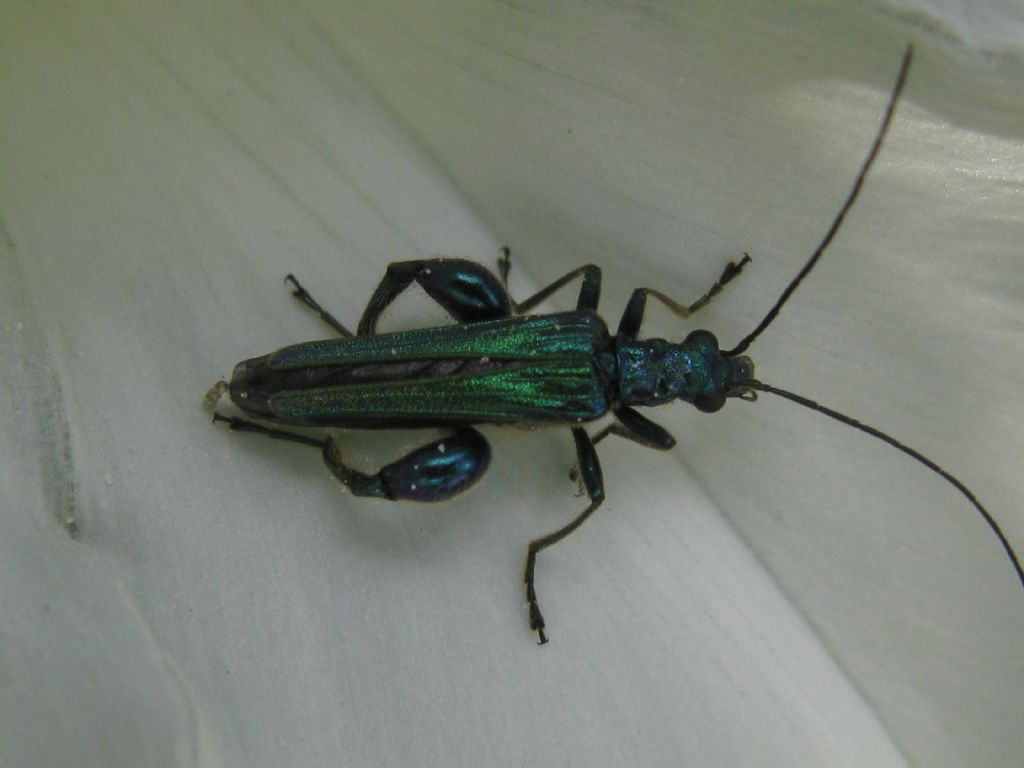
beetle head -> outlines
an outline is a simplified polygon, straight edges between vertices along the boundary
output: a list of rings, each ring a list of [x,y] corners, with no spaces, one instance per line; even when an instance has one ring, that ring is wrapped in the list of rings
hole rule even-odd
[[[704,385],[701,391],[688,398],[700,411],[711,413],[721,409],[729,397],[737,397],[747,400],[756,400],[756,393],[744,384],[754,379],[754,364],[750,357],[743,355],[727,356],[720,351],[717,338],[707,330],[696,330],[689,334],[683,345],[690,350],[695,373],[703,380]]]

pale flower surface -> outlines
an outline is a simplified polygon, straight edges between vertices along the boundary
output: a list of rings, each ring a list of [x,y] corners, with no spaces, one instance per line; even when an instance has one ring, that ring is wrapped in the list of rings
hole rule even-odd
[[[916,44],[916,61],[888,143],[833,248],[751,353],[763,380],[803,393],[895,434],[965,480],[1024,549],[1024,430],[1022,21],[1014,3],[728,3],[686,12],[671,4],[495,4],[118,2],[100,4],[10,3],[0,11],[0,501],[0,765],[161,766],[1015,766],[1024,752],[1024,594],[997,542],[964,499],[940,479],[882,444],[769,396],[706,416],[682,404],[647,413],[675,434],[679,446],[666,455],[611,438],[600,446],[608,498],[593,520],[539,559],[538,582],[552,643],[535,647],[520,583],[527,541],[562,525],[583,507],[566,475],[574,460],[568,430],[487,431],[495,461],[478,488],[445,506],[395,505],[350,497],[312,451],[214,427],[200,403],[204,392],[241,360],[328,332],[289,295],[282,278],[292,271],[344,322],[354,324],[388,262],[446,253],[493,263],[502,244],[513,248],[512,290],[520,297],[588,261],[604,269],[603,316],[614,329],[631,288],[646,285],[691,302],[746,250],[754,263],[689,327],[652,308],[648,333],[676,338],[706,326],[728,346],[754,327],[815,246],[841,203],[874,134],[906,43]],[[380,464],[427,438],[341,433],[354,461]],[[428,301],[411,299],[393,318],[396,325],[436,321]],[[545,307],[571,307],[570,288]]]

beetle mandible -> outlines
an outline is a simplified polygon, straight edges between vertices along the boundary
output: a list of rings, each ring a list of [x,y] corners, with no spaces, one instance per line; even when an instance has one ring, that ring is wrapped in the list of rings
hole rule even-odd
[[[820,244],[757,327],[732,349],[722,351],[713,333],[696,329],[680,343],[639,336],[648,298],[656,299],[684,320],[704,306],[751,261],[749,256],[727,265],[717,282],[696,302],[685,305],[650,287],[634,289],[613,335],[597,312],[601,285],[601,270],[590,263],[569,273],[520,303],[512,300],[506,287],[511,255],[504,248],[497,275],[471,260],[438,258],[392,263],[369,301],[354,334],[338,321],[290,274],[294,295],[319,315],[341,338],[302,343],[238,363],[229,382],[218,382],[207,396],[214,405],[225,391],[247,416],[277,425],[363,429],[442,428],[450,432],[371,474],[348,466],[334,437],[319,439],[215,412],[214,419],[232,428],[319,448],[330,471],[356,495],[425,502],[446,500],[474,485],[489,465],[490,446],[474,425],[567,425],[572,430],[577,456],[575,474],[589,499],[587,507],[565,526],[529,543],[525,575],[530,624],[542,644],[548,642],[535,588],[536,555],[575,531],[604,502],[604,482],[595,446],[612,434],[661,451],[676,444],[668,432],[635,409],[683,400],[706,412],[718,411],[730,397],[753,401],[759,391],[776,394],[878,438],[922,463],[956,487],[979,512],[1001,543],[1023,586],[1024,570],[999,525],[965,485],[934,462],[881,431],[803,397],[758,381],[746,349],[767,327],[826,250],[855,201],[886,134],[909,71],[913,47],[908,47],[880,126],[848,196]],[[378,318],[398,295],[415,283],[451,315],[454,325],[378,335]],[[583,278],[575,311],[529,316],[527,312],[575,278]],[[611,412],[615,420],[592,436],[583,425]]]

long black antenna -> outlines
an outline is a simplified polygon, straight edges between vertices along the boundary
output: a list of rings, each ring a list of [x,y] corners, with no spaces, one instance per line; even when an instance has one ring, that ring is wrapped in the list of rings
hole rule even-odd
[[[765,392],[776,395],[823,414],[874,437],[907,454],[952,484],[977,510],[999,540],[1011,562],[1023,587],[1024,585],[1024,571],[1016,553],[996,520],[961,481],[927,457],[885,433],[848,416],[824,406],[808,398],[754,380],[739,382],[739,387]]]
[[[728,356],[733,356],[743,353],[756,338],[768,327],[778,314],[781,308],[816,264],[838,232],[846,215],[856,200],[867,174],[873,163],[881,147],[890,125],[895,108],[905,84],[913,55],[913,45],[908,45],[904,55],[899,73],[880,126],[870,150],[843,205],[834,219],[829,229],[811,257],[785,290],[757,327],[734,348],[721,354]]]

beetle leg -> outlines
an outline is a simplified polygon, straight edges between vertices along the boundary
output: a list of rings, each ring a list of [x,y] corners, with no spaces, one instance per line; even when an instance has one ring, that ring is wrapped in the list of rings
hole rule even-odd
[[[337,442],[329,437],[323,447],[324,461],[335,476],[357,496],[369,496],[394,500],[409,500],[421,502],[434,502],[447,500],[469,488],[483,475],[490,462],[490,446],[481,433],[474,429],[466,427],[417,449],[371,474],[362,473],[344,464]]]
[[[659,300],[671,311],[681,318],[686,319],[710,302],[722,289],[728,283],[740,273],[745,265],[752,260],[746,252],[739,262],[729,262],[719,278],[703,296],[690,305],[683,305],[657,290],[649,288],[639,288],[634,290],[623,314],[618,329],[618,335],[629,340],[634,339],[638,336],[646,308],[646,301],[648,296]]]
[[[318,316],[335,330],[343,337],[352,337],[354,334],[338,321],[318,303],[306,289],[297,280],[293,274],[289,273],[284,280],[291,283],[293,287],[292,294],[308,307],[318,314]]]
[[[450,435],[425,445],[371,474],[358,471],[343,462],[339,446],[333,437],[320,439],[288,431],[271,428],[242,419],[214,413],[213,421],[227,423],[233,431],[251,432],[269,437],[319,448],[326,464],[333,474],[357,496],[367,496],[396,500],[431,502],[447,500],[470,487],[482,476],[489,464],[491,452],[488,442],[477,430],[468,427],[460,428]]]
[[[465,259],[437,258],[431,259],[391,263],[368,303],[358,327],[358,336],[375,335],[377,321],[386,308],[408,287],[415,282],[459,323],[473,322],[508,317],[510,313],[510,301],[500,281],[491,271],[479,264]]]
[[[509,293],[508,284],[508,277],[511,267],[511,250],[506,246],[500,247],[501,256],[498,260],[498,268],[500,278],[507,294]]]
[[[673,436],[666,430],[659,425],[648,419],[632,408],[621,406],[614,411],[617,419],[603,428],[591,437],[591,443],[595,446],[609,435],[615,435],[632,441],[646,447],[658,450],[669,450],[675,446],[676,442]],[[578,465],[574,465],[569,474],[570,480],[577,481],[580,474]]]
[[[646,447],[658,450],[671,450],[677,442],[669,432],[634,409],[626,406],[621,406],[615,409],[614,413],[618,421],[613,422],[598,432],[591,440],[595,446],[609,434],[613,434],[628,439]]]
[[[512,308],[518,314],[525,313],[559,289],[577,277],[583,274],[583,281],[577,301],[577,309],[597,312],[599,301],[602,277],[600,268],[592,264],[587,264],[570,272],[521,302],[512,302]],[[510,256],[510,250],[506,247],[502,247],[502,256],[498,262],[500,275],[507,292],[507,277],[511,267]]]
[[[228,424],[232,431],[248,432],[264,435],[268,437],[324,449],[327,441],[292,432],[270,428],[259,424],[235,417],[225,416],[215,412],[213,416],[213,423],[222,422]]]
[[[567,525],[547,535],[530,542],[525,573],[525,580],[531,628],[539,633],[539,645],[549,641],[544,632],[545,622],[538,605],[535,587],[535,569],[537,553],[560,541],[577,529],[604,501],[604,490],[602,473],[599,461],[592,442],[584,429],[577,427],[572,429],[577,451],[577,459],[585,489],[590,499],[590,505]]]

